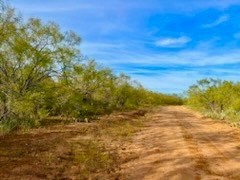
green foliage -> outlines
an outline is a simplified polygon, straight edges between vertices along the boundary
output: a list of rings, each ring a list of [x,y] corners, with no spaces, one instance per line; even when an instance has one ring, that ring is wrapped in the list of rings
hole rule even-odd
[[[236,115],[239,114],[240,106],[240,84],[238,83],[234,83],[230,81],[225,81],[210,79],[204,79],[199,81],[198,81],[196,85],[191,86],[188,91],[188,104],[198,110],[205,112],[207,116],[217,119],[225,119],[225,118],[229,119],[236,118]]]
[[[102,170],[103,171],[110,171],[110,170],[115,168],[115,164],[117,160],[117,156],[108,152],[107,151],[103,145],[97,142],[86,140],[86,142],[83,142],[79,143],[79,146],[74,148],[73,153],[74,151],[74,158],[75,162],[82,166],[81,171],[83,176],[89,177],[91,173]]]
[[[161,94],[148,91],[142,87],[139,83],[133,81],[127,76],[123,74],[116,76],[110,69],[99,66],[94,60],[90,60],[84,61],[80,53],[78,48],[81,38],[71,31],[67,32],[62,32],[54,22],[42,23],[40,19],[33,18],[23,21],[21,17],[16,14],[14,10],[1,0],[0,2],[0,103],[0,117],[1,127],[5,126],[11,130],[27,127],[37,126],[40,121],[50,116],[61,116],[75,118],[82,120],[102,114],[110,113],[115,110],[122,110],[138,108],[142,106],[172,104],[182,104],[180,97]]]

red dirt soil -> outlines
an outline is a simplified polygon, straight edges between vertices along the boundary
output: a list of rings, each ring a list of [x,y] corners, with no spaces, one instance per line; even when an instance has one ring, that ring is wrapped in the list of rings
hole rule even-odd
[[[178,106],[178,107],[169,106],[157,110],[153,113],[148,115],[147,119],[149,119],[147,125],[142,131],[137,133],[133,139],[127,150],[132,151],[139,155],[139,158],[133,161],[128,162],[122,165],[122,174],[125,174],[122,179],[147,179],[151,180],[160,179],[181,179],[185,180],[190,179],[240,179],[240,134],[238,129],[233,128],[226,124],[202,117],[196,113],[186,108]]]
[[[196,113],[184,107],[178,106],[169,106],[156,109],[149,113],[145,117],[146,121],[144,127],[132,136],[130,141],[122,142],[119,145],[117,141],[110,142],[121,148],[118,153],[123,160],[120,162],[118,170],[110,175],[107,179],[147,179],[151,180],[160,179],[181,179],[185,180],[192,179],[240,179],[240,134],[239,129],[233,128],[226,124],[206,118],[202,117]],[[48,129],[31,130],[29,133],[22,133],[0,136],[0,179],[79,179],[80,172],[73,163],[72,158],[70,142],[78,138],[89,128],[94,126],[94,123],[86,124],[84,126],[80,123],[63,126],[55,126]],[[106,176],[98,176],[98,179],[106,179]],[[121,118],[125,119],[123,114]]]

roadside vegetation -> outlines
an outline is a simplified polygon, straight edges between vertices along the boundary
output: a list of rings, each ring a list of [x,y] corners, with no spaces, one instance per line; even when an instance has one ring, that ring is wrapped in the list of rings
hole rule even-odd
[[[149,91],[142,87],[139,83],[132,80],[124,74],[117,75],[113,73],[111,69],[102,66],[98,64],[93,60],[85,58],[81,53],[79,49],[81,38],[72,31],[62,32],[57,24],[53,22],[43,23],[40,19],[32,18],[25,20],[12,8],[3,1],[0,1],[0,131],[5,132],[21,129],[26,129],[39,126],[52,117],[57,117],[69,119],[76,121],[88,121],[91,119],[103,114],[108,114],[114,111],[121,111],[143,107],[156,105],[173,104],[182,104],[181,99],[176,96],[166,95]]]
[[[146,110],[142,109],[125,112],[116,112],[109,115],[101,116],[100,119],[91,123],[82,123],[63,125],[58,124],[56,125],[42,128],[34,129],[28,132],[10,133],[0,137],[0,177],[3,179],[87,179],[115,179],[121,176],[119,173],[121,164],[129,161],[138,158],[137,154],[126,151],[126,145],[130,144],[134,134],[142,129],[147,121],[145,116]],[[8,163],[8,166],[3,165]]]
[[[224,120],[234,126],[240,127],[240,82],[235,83],[230,81],[226,81],[211,79],[204,79],[199,81],[194,85],[189,88],[188,93],[187,104],[196,110],[200,111],[206,116],[211,118],[216,119]]]

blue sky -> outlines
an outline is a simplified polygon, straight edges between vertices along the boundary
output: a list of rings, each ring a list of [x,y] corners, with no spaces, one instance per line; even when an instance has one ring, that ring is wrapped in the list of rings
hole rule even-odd
[[[80,47],[82,54],[94,59],[101,64],[112,68],[116,73],[123,72],[137,80],[146,87],[152,90],[170,93],[181,93],[197,80],[206,77],[218,78],[237,81],[240,77],[240,0],[140,0],[42,0],[9,0],[10,4],[20,11],[26,19],[28,16],[38,17],[46,21],[54,21],[58,23],[63,30],[72,30],[79,34],[82,39],[82,43]]]

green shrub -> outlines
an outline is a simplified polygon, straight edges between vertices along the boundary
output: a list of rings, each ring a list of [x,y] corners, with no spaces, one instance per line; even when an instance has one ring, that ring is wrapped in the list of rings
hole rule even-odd
[[[196,109],[203,112],[205,116],[210,117],[216,119],[227,120],[228,122],[235,121],[233,122],[239,121],[240,109],[240,84],[238,83],[234,83],[229,81],[225,81],[210,79],[205,79],[198,81],[196,85],[191,86],[188,91],[188,93],[187,104]]]
[[[0,59],[0,116],[1,126],[10,130],[37,126],[39,122],[49,116],[62,116],[82,120],[102,114],[109,113],[115,110],[122,110],[133,109],[145,106],[175,104],[182,104],[182,99],[174,95],[165,95],[160,93],[152,92],[143,88],[140,84],[124,74],[116,75],[108,68],[102,67],[93,60],[86,59],[80,54],[79,45],[82,39],[72,31],[62,32],[56,24],[52,22],[44,23],[39,19],[35,18],[30,18],[25,21],[7,4],[0,0],[0,8],[2,11],[0,15],[0,27],[1,31],[0,42],[1,46],[0,51],[1,58]]]

